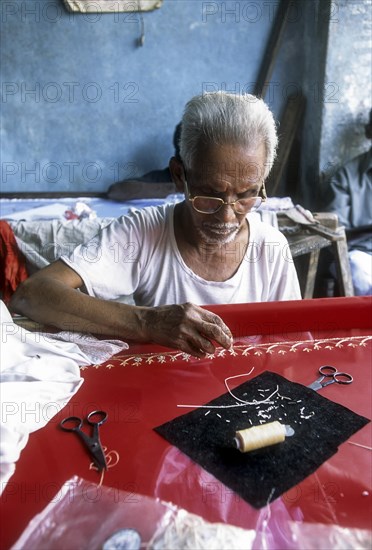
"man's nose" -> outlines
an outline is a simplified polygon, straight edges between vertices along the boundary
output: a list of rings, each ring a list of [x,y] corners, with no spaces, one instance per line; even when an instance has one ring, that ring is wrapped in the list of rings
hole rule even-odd
[[[223,205],[217,214],[219,219],[222,223],[236,223],[236,214],[232,204],[223,204]]]

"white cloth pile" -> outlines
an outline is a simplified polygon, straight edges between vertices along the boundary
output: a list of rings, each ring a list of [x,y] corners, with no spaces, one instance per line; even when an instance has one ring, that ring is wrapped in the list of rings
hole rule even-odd
[[[43,268],[59,258],[62,255],[71,253],[74,249],[78,245],[88,241],[98,233],[100,229],[110,223],[111,218],[89,220],[91,219],[63,221],[58,219],[41,221],[8,221],[14,233],[19,250],[23,253],[27,260],[31,272]]]
[[[101,363],[128,346],[123,341],[99,341],[91,336],[77,334],[75,340],[85,342],[84,350],[75,343],[71,333],[67,333],[69,341],[59,341],[67,334],[60,333],[55,335],[28,331],[16,325],[4,303],[0,301],[1,348],[0,359],[0,398],[1,402],[0,425],[0,495],[15,470],[15,464],[28,440],[29,434],[45,426],[68,402],[84,382],[80,375],[79,366]],[[93,353],[89,354],[88,350],[91,346]]]

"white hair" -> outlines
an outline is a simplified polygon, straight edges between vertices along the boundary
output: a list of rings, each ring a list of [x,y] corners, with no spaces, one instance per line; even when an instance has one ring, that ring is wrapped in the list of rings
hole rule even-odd
[[[206,93],[192,98],[186,105],[182,121],[182,129],[180,141],[180,154],[186,168],[190,169],[193,165],[198,146],[202,143],[221,145],[229,144],[246,147],[252,151],[263,143],[266,150],[266,157],[264,179],[268,176],[274,162],[278,140],[275,123],[273,115],[264,101],[250,94],[233,94],[220,91]]]

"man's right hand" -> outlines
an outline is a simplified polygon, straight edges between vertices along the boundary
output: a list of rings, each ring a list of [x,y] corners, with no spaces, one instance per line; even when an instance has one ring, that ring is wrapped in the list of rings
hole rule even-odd
[[[231,348],[233,342],[231,332],[219,316],[205,309],[190,303],[179,305],[171,305],[148,308],[142,307],[138,308],[142,327],[140,340],[145,341],[151,341],[168,347],[175,348],[194,356],[201,358],[208,354],[214,354],[217,343],[226,349]]]
[[[232,344],[232,333],[219,316],[205,309],[190,303],[151,307],[136,306],[98,299],[77,291],[84,283],[77,273],[60,260],[59,260],[34,274],[21,285],[13,296],[10,305],[13,311],[24,315],[40,323],[55,326],[63,330],[73,330],[114,336],[123,340],[129,339],[140,342],[152,342],[179,350],[200,358],[215,352],[215,343],[228,350]]]

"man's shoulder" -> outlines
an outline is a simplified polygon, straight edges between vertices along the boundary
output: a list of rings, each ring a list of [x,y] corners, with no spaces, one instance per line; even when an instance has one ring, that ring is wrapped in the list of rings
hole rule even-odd
[[[150,229],[153,230],[157,227],[162,228],[166,227],[170,215],[174,208],[174,204],[161,204],[159,205],[154,205],[134,208],[125,215],[121,216],[118,220],[119,224],[124,227],[129,226],[135,227],[140,230]]]
[[[372,170],[372,146],[371,148],[361,155],[359,157],[359,168],[361,172],[365,172],[370,170],[371,168]]]
[[[254,241],[263,243],[266,242],[286,242],[286,238],[280,230],[269,223],[260,219],[259,216],[255,217],[249,220],[250,222],[251,234]]]
[[[354,157],[341,166],[335,174],[334,177],[341,174],[346,175],[350,175],[354,177],[355,175],[368,170],[372,165],[372,147],[370,149]]]

